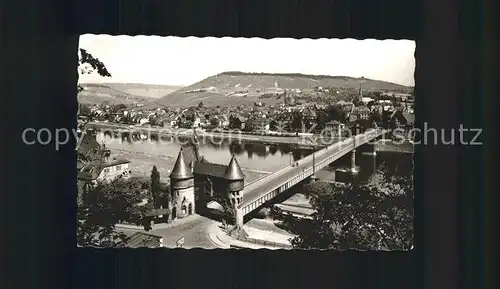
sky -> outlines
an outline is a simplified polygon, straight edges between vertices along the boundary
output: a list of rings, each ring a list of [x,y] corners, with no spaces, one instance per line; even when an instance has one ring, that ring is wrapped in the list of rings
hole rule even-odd
[[[296,73],[320,75],[362,77],[392,82],[410,86],[414,86],[415,57],[415,42],[411,40],[379,40],[369,39],[365,40],[345,39],[300,39],[286,38],[264,39],[256,38],[170,37],[148,36],[118,36],[85,34],[80,37],[80,48],[85,49],[105,64],[112,76],[111,78],[103,78],[96,74],[80,76],[80,82],[101,83],[105,82],[124,83],[136,83],[187,86],[225,71],[277,73]]]

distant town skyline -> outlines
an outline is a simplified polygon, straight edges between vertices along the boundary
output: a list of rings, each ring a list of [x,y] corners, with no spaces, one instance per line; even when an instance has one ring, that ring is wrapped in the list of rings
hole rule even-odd
[[[268,40],[259,38],[216,38],[140,36],[118,36],[85,34],[80,37],[80,48],[85,49],[104,63],[113,77],[103,78],[97,75],[80,75],[80,82],[85,83],[136,83],[187,86],[217,74],[228,71],[238,71],[252,73],[297,73],[315,75],[362,77],[410,86],[414,86],[415,57],[415,42],[410,40],[391,40],[319,39],[306,39],[276,38]]]

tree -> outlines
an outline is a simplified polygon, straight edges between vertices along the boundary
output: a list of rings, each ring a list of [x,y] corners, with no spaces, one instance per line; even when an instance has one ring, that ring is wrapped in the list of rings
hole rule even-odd
[[[105,77],[111,77],[111,75],[107,69],[103,62],[102,62],[97,58],[93,57],[87,50],[83,49],[79,49],[79,56],[78,69],[80,74],[91,74],[97,72],[100,76]],[[79,92],[83,90],[82,86],[78,85],[78,90]]]
[[[290,216],[285,217],[283,226],[296,235],[291,241],[293,247],[308,249],[314,248],[319,249],[336,249],[340,250],[353,249],[364,249],[409,250],[413,243],[413,212],[412,208],[413,196],[413,186],[411,178],[399,178],[389,177],[384,172],[374,177],[379,181],[368,184],[357,183],[346,185],[340,185],[318,182],[306,187],[305,191],[311,198],[311,203],[316,212],[312,220],[300,219]]]
[[[210,119],[210,124],[215,127],[219,127],[221,123],[220,119],[218,117],[214,117]]]
[[[331,105],[327,107],[326,112],[328,116],[328,121],[337,120],[337,121],[341,121],[343,117],[343,114],[341,108],[337,105]]]
[[[368,130],[373,127],[373,120],[371,119],[363,119],[359,118],[355,121],[356,127],[356,128],[360,130],[360,132],[364,132]]]
[[[317,116],[316,121],[318,125],[319,128],[322,129],[324,128],[326,123],[330,121],[328,114],[326,110],[325,110],[322,109],[317,111]]]
[[[295,131],[300,131],[303,129],[304,119],[302,113],[298,111],[293,111],[292,114],[291,128]]]
[[[221,205],[223,211],[222,212],[222,219],[224,219],[227,223],[232,224],[235,222],[235,213],[236,213],[227,196],[217,194],[213,196],[213,200],[219,204]]]
[[[203,102],[201,100],[198,105],[198,108],[203,108],[204,106]]]
[[[87,190],[79,201],[77,212],[77,241],[79,246],[112,247],[122,246],[129,239],[122,233],[116,232],[115,227],[116,223],[125,222],[132,223],[137,225],[142,224],[142,215],[151,208],[149,205],[140,206],[141,201],[148,197],[149,184],[143,178],[132,178],[130,179],[117,179],[111,182],[100,182],[95,185],[89,185]]]
[[[231,115],[229,119],[229,127],[232,129],[241,129],[242,127],[242,122],[239,117],[238,117]]]
[[[379,125],[381,123],[382,119],[381,114],[377,111],[375,111],[370,114],[370,120],[376,124]]]
[[[388,111],[383,111],[381,117],[381,126],[384,128],[388,129],[393,127],[394,126],[394,122],[391,116],[392,114],[392,112]]]
[[[78,70],[80,74],[92,74],[95,70],[101,77],[111,77],[111,75],[103,63],[99,59],[95,58],[89,53],[84,49],[79,49],[79,53]],[[79,129],[83,131],[87,123],[91,121],[91,117],[89,117],[88,121],[80,126],[79,125]],[[77,87],[77,91],[80,92],[84,90],[84,88],[78,84]],[[78,110],[80,112],[80,106]]]
[[[124,104],[116,104],[118,105],[113,105],[111,109],[112,109],[113,112],[117,112],[125,109],[128,107]]]
[[[156,166],[157,165],[154,165],[151,172],[151,193],[152,195],[153,205],[155,208],[159,208],[159,203],[161,186],[160,183],[160,174]]]
[[[279,130],[282,130],[282,126],[281,123],[275,120],[271,120],[270,125],[270,130],[272,131],[274,131],[283,132]]]

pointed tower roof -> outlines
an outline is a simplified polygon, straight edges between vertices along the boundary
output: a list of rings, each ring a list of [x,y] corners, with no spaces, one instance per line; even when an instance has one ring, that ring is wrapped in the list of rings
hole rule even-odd
[[[233,153],[232,158],[227,168],[225,173],[224,178],[228,180],[243,180],[245,176],[238,163],[236,158]]]
[[[188,179],[193,177],[193,174],[189,167],[186,163],[184,159],[184,156],[182,147],[181,147],[175,164],[171,174],[170,173],[170,178],[173,179]]]

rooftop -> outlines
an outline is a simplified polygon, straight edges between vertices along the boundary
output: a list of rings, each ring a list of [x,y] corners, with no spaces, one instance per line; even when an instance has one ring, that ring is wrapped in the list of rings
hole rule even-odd
[[[162,247],[162,237],[160,236],[155,235],[141,232],[136,232],[130,236],[128,241],[126,242],[125,247],[134,248],[138,248],[142,247],[153,248]]]
[[[83,180],[94,180],[98,178],[101,172],[105,168],[130,163],[129,160],[121,156],[116,156],[109,160],[103,160],[102,162],[99,160],[94,160],[87,164],[82,167],[78,174],[78,179]]]
[[[239,165],[235,156],[233,155],[225,173],[224,178],[228,180],[243,180],[245,176]]]
[[[87,155],[90,151],[95,150],[97,150],[101,148],[101,146],[97,141],[92,133],[88,134],[84,134],[83,138],[79,146],[78,147],[78,152],[84,155]]]
[[[227,166],[218,164],[206,163],[205,163],[200,162],[195,164],[194,171],[195,174],[207,175],[213,177],[224,178],[227,168]]]
[[[191,169],[189,167],[186,163],[184,158],[183,147],[181,147],[175,164],[170,175],[171,180],[172,179],[185,179],[192,178],[193,176]]]

